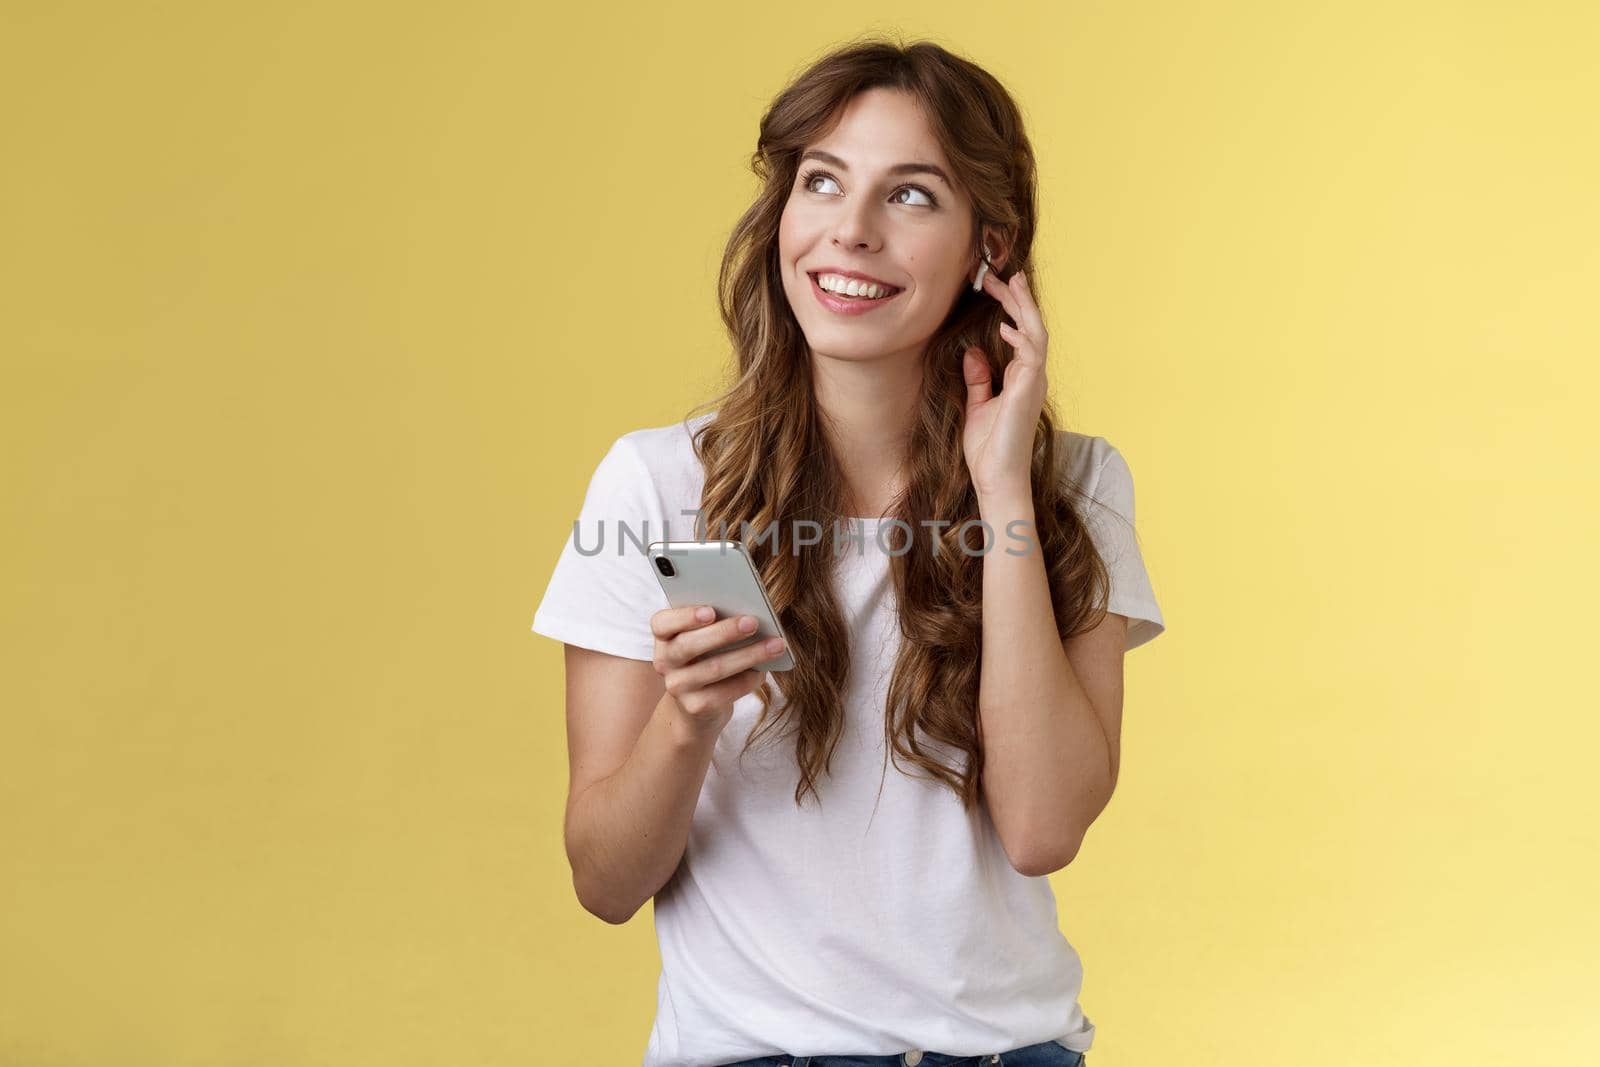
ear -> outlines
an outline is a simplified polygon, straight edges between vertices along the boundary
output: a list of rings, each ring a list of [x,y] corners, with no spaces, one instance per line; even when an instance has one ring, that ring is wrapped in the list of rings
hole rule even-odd
[[[982,262],[982,247],[986,246],[990,252],[989,261],[991,265],[991,272],[997,273],[1005,267],[1009,253],[1009,245],[1002,237],[999,231],[991,227],[984,227],[982,231],[982,242],[977,253],[973,258],[968,274],[969,281],[974,280],[979,266]]]

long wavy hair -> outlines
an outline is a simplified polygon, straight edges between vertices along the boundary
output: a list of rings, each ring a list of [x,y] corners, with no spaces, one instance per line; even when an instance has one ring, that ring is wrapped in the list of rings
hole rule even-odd
[[[705,473],[697,536],[705,540],[708,530],[744,544],[766,585],[796,662],[781,684],[785,707],[773,717],[772,674],[757,689],[762,711],[739,756],[779,722],[790,722],[799,772],[797,806],[827,769],[844,725],[843,698],[850,666],[847,630],[831,581],[839,550],[831,531],[851,518],[839,512],[849,492],[815,399],[809,349],[785,294],[780,273],[779,225],[804,149],[825,136],[845,104],[858,92],[882,86],[907,91],[919,101],[959,182],[974,203],[970,250],[976,253],[984,224],[995,228],[1008,248],[1004,277],[1021,268],[1037,279],[1030,255],[1037,219],[1035,159],[1017,106],[1005,88],[983,68],[928,41],[903,45],[879,39],[853,42],[818,59],[778,94],[762,118],[751,167],[761,183],[760,193],[732,230],[721,263],[717,297],[737,365],[730,389],[690,411],[716,408],[716,416],[694,430],[694,447]],[[1005,315],[998,302],[965,286],[925,351],[919,407],[910,433],[905,487],[883,518],[903,520],[916,535],[890,551],[903,640],[888,688],[885,709],[886,751],[953,789],[967,811],[979,802],[983,756],[977,706],[981,660],[983,530],[961,443],[966,397],[962,353],[974,344],[986,354],[996,391],[1013,354],[997,330]],[[1110,578],[1072,498],[1085,495],[1060,469],[1052,403],[1047,399],[1036,429],[1031,464],[1036,546],[1042,548],[1058,633],[1062,640],[1096,626],[1105,613]],[[817,522],[825,536],[797,553],[786,537],[801,519]],[[948,520],[935,551],[923,519]],[[776,526],[781,544],[758,536]],[[935,757],[955,757],[954,768]]]

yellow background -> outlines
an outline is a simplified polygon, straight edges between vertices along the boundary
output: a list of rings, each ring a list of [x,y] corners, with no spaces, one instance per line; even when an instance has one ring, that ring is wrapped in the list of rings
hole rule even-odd
[[[1094,1065],[1588,1064],[1600,1039],[1593,649],[1597,515],[1600,19],[1586,3],[742,4],[6,4],[0,17],[0,342],[4,355],[4,665],[0,735],[0,1066],[637,1064],[655,1011],[656,952],[648,909],[619,929],[576,904],[559,836],[566,779],[560,648],[527,628],[595,462],[619,433],[673,421],[718,384],[725,350],[712,299],[722,240],[754,189],[746,165],[763,105],[827,47],[871,30],[935,39],[989,66],[1024,106],[1042,169],[1038,282],[1052,334],[1051,384],[1070,426],[1118,445],[1136,476],[1140,538],[1170,633],[1128,658],[1124,769],[1116,798],[1073,865],[1054,876],[1064,932],[1084,956]]]

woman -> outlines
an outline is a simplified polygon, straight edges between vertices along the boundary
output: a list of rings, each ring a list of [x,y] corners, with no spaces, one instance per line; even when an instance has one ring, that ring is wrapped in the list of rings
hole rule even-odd
[[[779,95],[762,120],[753,166],[763,188],[730,237],[718,289],[737,360],[737,382],[702,415],[621,435],[599,464],[532,628],[565,643],[571,772],[565,839],[579,897],[594,914],[620,924],[653,896],[662,967],[645,1067],[1005,1064],[1009,1067],[1076,1067],[1095,1033],[1079,1006],[1081,960],[1061,934],[1047,874],[1068,864],[1117,780],[1123,653],[1164,630],[1134,535],[1131,473],[1106,440],[1056,429],[1045,388],[1046,333],[1026,275],[1035,223],[1035,161],[1012,98],[986,71],[934,45],[866,42],[826,55]],[[773,655],[763,643],[718,653],[744,635],[739,620],[668,608],[640,544],[692,534],[745,540],[790,642],[797,667],[776,677],[752,668]]]

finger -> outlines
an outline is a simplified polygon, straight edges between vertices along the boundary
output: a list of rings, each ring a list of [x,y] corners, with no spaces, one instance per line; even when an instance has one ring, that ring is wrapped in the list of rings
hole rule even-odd
[[[689,684],[697,688],[703,688],[774,657],[782,652],[781,639],[773,637],[747,646],[704,658],[684,669]],[[774,650],[769,646],[778,641],[778,648]]]
[[[1011,362],[1007,367],[1003,377],[1003,394],[1014,397],[1042,395],[1046,381],[1042,365],[1035,364],[1024,358],[1020,357]]]
[[[1031,338],[1010,324],[1001,323],[999,327],[1000,336],[1016,349],[1017,359],[1010,362],[1014,365],[1018,362],[1033,364],[1043,364],[1043,355]]]
[[[1002,323],[1000,327],[1000,336],[1014,347],[1015,357],[1007,363],[1004,388],[1010,389],[1010,368],[1019,366],[1028,368],[1043,376],[1045,369],[1045,358],[1043,347],[1031,337],[1023,333],[1013,326]]]
[[[1016,294],[1007,283],[1002,281],[989,272],[985,277],[983,283],[984,290],[1001,303],[1002,307],[1012,319],[1014,324],[1021,324],[1023,320],[1020,304]]]
[[[740,698],[754,691],[765,677],[766,671],[746,670],[704,689],[703,693],[714,703],[720,705],[730,705]]]
[[[1040,348],[1041,359],[1048,337],[1041,315],[1027,285],[1024,272],[1018,271],[1005,283],[990,275],[985,277],[984,288],[1001,303],[1003,308],[1013,320],[1013,327],[1032,339]]]
[[[992,397],[992,376],[986,360],[979,349],[975,347],[970,347],[964,351],[963,362],[963,371],[967,389],[967,408],[968,414]]]
[[[680,607],[664,609],[653,614],[651,618],[651,628],[654,636],[664,641],[669,640],[684,631],[708,625],[716,618],[715,609],[707,605],[688,605]],[[704,618],[700,617],[702,612],[709,612]]]
[[[748,637],[758,631],[759,623],[753,616],[740,615],[729,617],[715,624],[681,634],[670,643],[668,658],[682,665],[689,665],[708,653]],[[748,618],[753,627],[748,630],[742,628],[741,624]]]
[[[1007,283],[1008,287],[1015,296],[1023,317],[1021,324],[1026,332],[1041,343],[1048,337],[1042,317],[1025,272],[1019,270],[1011,276]]]

